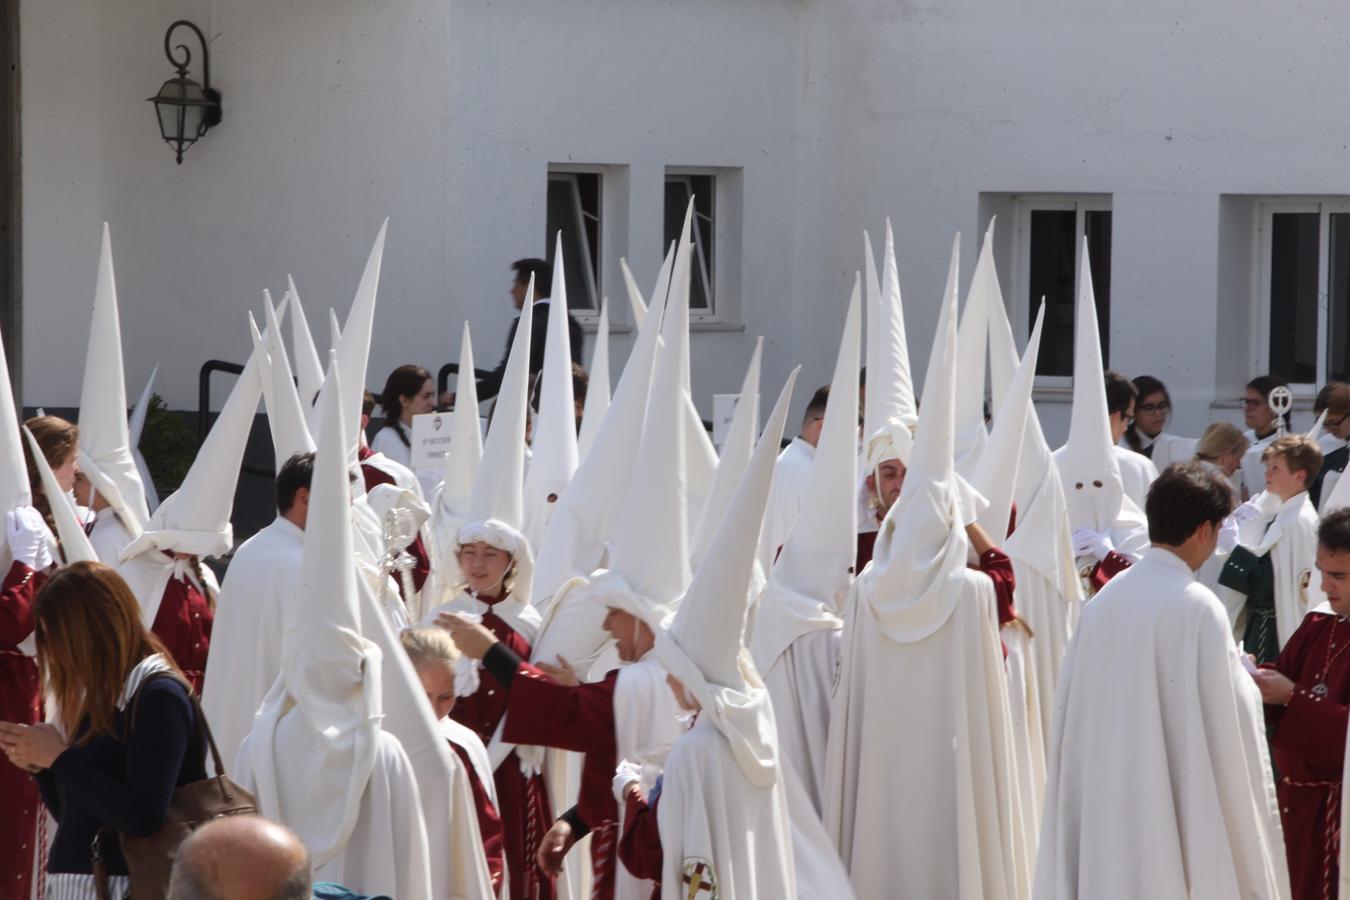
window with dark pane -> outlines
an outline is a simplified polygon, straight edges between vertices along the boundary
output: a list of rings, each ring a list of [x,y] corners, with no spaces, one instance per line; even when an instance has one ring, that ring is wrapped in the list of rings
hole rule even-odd
[[[1084,213],[1084,225],[1089,257],[1103,365],[1110,368],[1110,308],[1111,286],[1110,282],[1111,258],[1112,214],[1110,210],[1089,210]]]
[[[665,187],[663,253],[679,238],[690,199],[694,199],[694,212],[690,235],[695,247],[691,255],[690,308],[693,313],[714,313],[715,255],[715,199],[716,175],[668,174]]]
[[[561,230],[568,302],[572,310],[594,310],[598,308],[597,299],[600,267],[602,175],[598,173],[554,172],[549,174],[547,198],[547,259],[555,265],[555,236]]]
[[[1344,381],[1350,373],[1350,213],[1334,213],[1329,216],[1330,222],[1328,280],[1328,303],[1329,333],[1328,337],[1329,365],[1329,379]]]
[[[1032,327],[1043,297],[1046,309],[1041,348],[1037,368],[1037,375],[1070,376],[1073,372],[1073,325],[1076,212],[1072,209],[1060,210],[1031,210],[1029,217],[1030,229],[1028,331]]]
[[[1294,383],[1316,383],[1317,377],[1319,214],[1315,212],[1300,213],[1275,213],[1271,215],[1270,294],[1269,349],[1270,371]]]

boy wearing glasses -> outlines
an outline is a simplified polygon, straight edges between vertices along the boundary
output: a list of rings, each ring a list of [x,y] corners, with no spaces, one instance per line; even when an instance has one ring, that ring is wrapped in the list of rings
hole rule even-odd
[[[1319,417],[1325,412],[1322,436],[1317,440],[1324,455],[1322,468],[1309,487],[1309,494],[1313,504],[1321,512],[1323,499],[1330,496],[1332,489],[1350,461],[1350,450],[1347,446],[1347,440],[1350,436],[1350,387],[1341,382],[1330,382],[1319,391],[1314,404],[1314,414]]]
[[[1104,374],[1107,405],[1113,450],[1118,461],[1122,485],[1125,494],[1141,511],[1145,506],[1145,501],[1150,485],[1158,476],[1158,469],[1150,459],[1141,453],[1120,446],[1123,437],[1134,419],[1137,391],[1134,385],[1121,374],[1108,370]]]

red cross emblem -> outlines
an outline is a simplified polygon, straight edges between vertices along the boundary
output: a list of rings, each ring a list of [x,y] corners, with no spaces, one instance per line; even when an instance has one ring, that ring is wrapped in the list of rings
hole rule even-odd
[[[690,858],[685,860],[683,867],[683,882],[686,900],[717,900],[718,896],[715,874],[710,861],[698,858]]]

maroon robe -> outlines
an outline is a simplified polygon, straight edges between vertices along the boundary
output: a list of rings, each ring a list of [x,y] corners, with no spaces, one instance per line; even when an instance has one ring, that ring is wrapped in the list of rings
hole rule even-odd
[[[449,741],[450,745],[462,762],[469,778],[487,863],[495,895],[500,896],[502,877],[506,867],[504,852],[504,839],[501,819],[466,750],[455,742]]]
[[[415,540],[403,549],[414,557],[414,563],[411,573],[414,589],[421,592],[429,575],[431,567],[429,553],[420,532]],[[393,476],[373,465],[367,464],[363,461],[375,454],[368,447],[361,447],[357,454],[362,461],[361,468],[367,492],[380,484],[397,485]],[[395,577],[401,597],[403,590],[401,578]]]
[[[511,743],[556,748],[585,754],[579,794],[572,821],[592,833],[593,899],[608,900],[614,896],[618,811],[610,786],[617,763],[617,731],[613,700],[620,669],[611,670],[600,682],[568,686],[557,683],[533,665],[521,661],[512,682],[503,738]]]
[[[1296,683],[1294,691],[1285,706],[1265,705],[1265,718],[1271,734],[1272,762],[1281,776],[1277,786],[1293,900],[1322,900],[1326,889],[1334,897],[1339,877],[1340,806],[1348,713],[1350,709],[1350,622],[1330,614],[1309,613],[1289,639],[1273,667]]]
[[[34,632],[33,601],[48,576],[15,561],[0,586],[0,721],[31,725],[42,720],[41,697],[36,661],[22,652],[17,646]],[[29,900],[40,803],[35,779],[0,755],[0,900]]]
[[[1093,594],[1102,589],[1113,577],[1131,566],[1132,560],[1113,550],[1094,566],[1088,578]]]
[[[856,548],[854,574],[861,573],[863,569],[873,558],[875,544],[879,531],[873,530],[858,533],[856,537]]]
[[[651,880],[657,883],[651,900],[659,900],[661,893],[660,881],[663,873],[663,854],[660,838],[657,812],[660,800],[659,795],[650,804],[639,798],[637,792],[630,792],[627,797],[623,832],[618,849],[619,859],[631,874],[638,878]]]
[[[158,611],[151,630],[163,643],[196,692],[201,692],[213,620],[213,611],[202,591],[188,579],[181,579],[171,576],[167,581]]]
[[[496,783],[506,862],[509,874],[511,900],[552,900],[554,893],[552,879],[535,865],[535,853],[553,821],[543,779],[539,774],[526,778],[521,769],[518,754],[513,750],[495,770],[494,779]],[[482,669],[479,689],[471,696],[458,699],[450,715],[453,719],[475,731],[486,746],[506,712],[508,696],[502,685],[487,669]],[[531,648],[530,643],[490,609],[482,616],[482,623],[505,645],[522,658],[528,658]],[[491,606],[503,598],[491,599],[480,595],[477,599]]]

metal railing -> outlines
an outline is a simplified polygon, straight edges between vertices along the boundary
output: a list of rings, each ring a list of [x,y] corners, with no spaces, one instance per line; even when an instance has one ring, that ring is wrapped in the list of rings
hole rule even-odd
[[[199,372],[197,426],[199,442],[205,440],[211,426],[211,379],[213,374],[220,372],[237,376],[243,373],[244,365],[221,360],[213,359],[203,364]],[[276,476],[273,468],[258,465],[244,461],[241,465],[241,473],[272,479]]]

